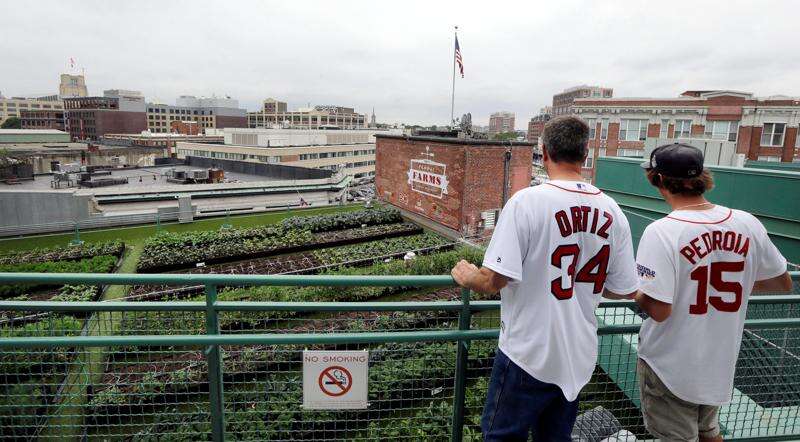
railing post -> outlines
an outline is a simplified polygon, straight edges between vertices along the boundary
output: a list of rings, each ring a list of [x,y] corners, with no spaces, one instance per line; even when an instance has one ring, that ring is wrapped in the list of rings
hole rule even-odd
[[[205,353],[208,365],[209,387],[209,395],[212,432],[213,441],[217,442],[221,442],[225,440],[225,418],[224,413],[223,370],[221,353],[219,345],[211,345],[205,348]],[[209,284],[205,286],[206,298],[206,334],[211,335],[219,334],[218,313],[216,309],[217,295],[217,286]]]
[[[469,341],[463,340],[458,340],[457,345],[455,383],[454,389],[453,410],[451,442],[461,442],[463,437],[465,397],[469,345]],[[470,296],[470,290],[466,288],[462,288],[461,294],[462,306],[459,315],[459,330],[469,330],[471,319]]]

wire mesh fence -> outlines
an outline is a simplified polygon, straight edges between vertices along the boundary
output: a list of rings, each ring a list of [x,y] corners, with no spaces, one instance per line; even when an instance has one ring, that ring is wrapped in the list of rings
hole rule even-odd
[[[495,338],[469,340],[462,385],[458,383],[458,338],[369,342],[347,341],[354,334],[458,332],[463,312],[457,290],[448,289],[447,296],[421,293],[412,303],[344,303],[315,306],[228,301],[211,308],[199,302],[119,303],[89,303],[63,311],[44,303],[2,303],[0,310],[15,312],[0,329],[0,339],[75,338],[38,347],[0,345],[0,440],[98,440],[179,441],[212,440],[214,405],[210,399],[210,345],[192,343],[208,333],[207,314],[218,316],[221,378],[226,440],[448,440],[453,432],[458,384],[463,386],[463,425],[458,433],[466,440],[480,440],[480,420],[496,346]],[[725,438],[800,437],[800,303],[793,297],[751,299],[736,376],[733,401],[720,412]],[[595,314],[600,328],[597,368],[581,395],[581,413],[574,435],[579,440],[596,440],[590,435],[625,429],[637,438],[648,438],[641,419],[635,373],[637,333],[643,318],[629,301],[604,302]],[[363,410],[307,410],[302,407],[302,350],[356,350],[369,349],[369,407]],[[489,299],[470,303],[468,329],[496,332],[500,325],[498,303]],[[343,335],[341,342],[278,343],[275,337],[311,334],[315,336]],[[123,344],[77,344],[80,337],[130,338]],[[244,344],[233,342],[239,338],[264,338]]]

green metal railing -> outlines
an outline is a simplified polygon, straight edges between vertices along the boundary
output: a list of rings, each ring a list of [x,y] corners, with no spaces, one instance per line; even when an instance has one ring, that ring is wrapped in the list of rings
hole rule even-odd
[[[492,357],[493,340],[497,338],[499,301],[473,300],[468,290],[460,290],[460,298],[448,301],[384,302],[256,302],[219,300],[218,287],[259,286],[318,286],[336,290],[351,287],[407,287],[421,291],[454,286],[450,276],[280,276],[189,274],[0,274],[0,284],[26,283],[131,285],[136,284],[205,285],[205,302],[72,302],[0,301],[0,388],[0,392],[14,392],[19,385],[38,382],[49,392],[40,403],[22,406],[0,401],[0,423],[6,426],[0,440],[49,440],[86,438],[90,440],[176,440],[179,428],[193,439],[229,440],[254,438],[307,439],[410,438],[392,433],[392,422],[426,425],[424,432],[447,426],[450,440],[459,441],[475,433]],[[788,440],[800,437],[800,295],[751,297],[733,404],[721,412],[727,438]],[[370,398],[371,409],[364,412],[312,413],[290,409],[291,419],[266,406],[275,403],[298,408],[293,395],[299,351],[307,347],[333,349],[370,348],[375,356],[377,396]],[[597,311],[600,341],[598,370],[581,397],[582,403],[602,406],[616,415],[621,425],[643,435],[635,380],[636,336],[642,320],[631,301],[607,301]],[[240,426],[249,419],[260,420],[259,436]],[[83,325],[70,333],[64,324],[75,318]],[[187,348],[201,348],[202,364]],[[152,381],[166,372],[170,382]],[[22,393],[7,394],[14,400],[24,400]],[[101,321],[112,325],[104,328],[93,326]]]

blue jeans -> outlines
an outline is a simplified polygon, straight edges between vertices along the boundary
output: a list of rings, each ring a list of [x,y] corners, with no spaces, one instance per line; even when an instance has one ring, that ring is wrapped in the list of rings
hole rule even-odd
[[[534,378],[513,362],[502,352],[498,348],[495,358],[488,391],[488,396],[481,423],[484,440],[488,442],[495,441],[527,441],[530,433],[535,441],[571,441],[571,432],[577,416],[578,400],[567,401],[558,385],[543,382]]]

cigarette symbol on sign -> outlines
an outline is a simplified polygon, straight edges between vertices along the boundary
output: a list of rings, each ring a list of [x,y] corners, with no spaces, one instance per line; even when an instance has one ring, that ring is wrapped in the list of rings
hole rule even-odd
[[[321,372],[318,380],[319,386],[322,392],[329,396],[336,397],[346,394],[350,389],[352,385],[352,376],[346,368],[339,366],[333,366],[326,368]]]

